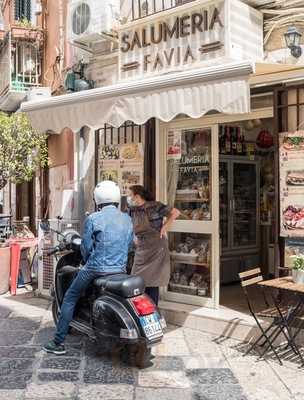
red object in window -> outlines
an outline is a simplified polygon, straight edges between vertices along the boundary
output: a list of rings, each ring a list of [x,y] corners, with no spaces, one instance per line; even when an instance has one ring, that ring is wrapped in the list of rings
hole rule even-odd
[[[151,314],[155,312],[156,311],[156,307],[155,305],[149,297],[145,295],[140,295],[140,296],[130,299],[133,304],[137,313],[139,316],[143,316]]]
[[[272,147],[274,143],[272,134],[267,130],[262,130],[259,134],[257,138],[257,145],[261,148],[267,149],[268,148]]]

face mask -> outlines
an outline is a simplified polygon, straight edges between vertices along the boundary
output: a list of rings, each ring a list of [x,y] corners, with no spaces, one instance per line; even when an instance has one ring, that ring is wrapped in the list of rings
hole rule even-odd
[[[128,196],[127,198],[127,202],[128,206],[133,207],[137,206],[136,205],[135,201],[133,200],[131,196]]]

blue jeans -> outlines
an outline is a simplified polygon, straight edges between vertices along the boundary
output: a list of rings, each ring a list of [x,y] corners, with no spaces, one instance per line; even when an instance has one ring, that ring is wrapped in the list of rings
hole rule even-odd
[[[82,294],[85,290],[95,278],[106,275],[103,273],[101,273],[95,270],[84,267],[80,270],[78,274],[65,294],[61,309],[60,316],[59,320],[57,324],[57,330],[55,336],[55,343],[59,344],[63,343],[67,334],[69,329],[69,325],[73,318],[75,307],[78,301]]]

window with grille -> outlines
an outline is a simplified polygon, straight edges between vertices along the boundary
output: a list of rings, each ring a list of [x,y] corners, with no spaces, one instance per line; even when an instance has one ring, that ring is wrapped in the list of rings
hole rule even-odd
[[[23,19],[27,19],[29,22],[31,19],[31,0],[15,0],[15,20],[18,21],[22,20]]]

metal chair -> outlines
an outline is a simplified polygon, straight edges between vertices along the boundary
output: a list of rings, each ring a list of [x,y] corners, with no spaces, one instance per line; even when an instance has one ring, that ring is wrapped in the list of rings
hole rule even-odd
[[[260,288],[265,306],[262,310],[256,311],[252,303],[252,300],[248,288],[258,284],[259,282],[263,281],[260,268],[255,268],[238,274],[241,281],[241,285],[246,298],[248,307],[251,314],[255,320],[257,325],[261,332],[261,334],[248,349],[244,355],[245,356],[247,355],[264,339],[260,346],[264,346],[267,342],[268,345],[260,356],[260,358],[265,355],[269,348],[272,350],[279,362],[282,366],[282,362],[273,344],[281,332],[290,344],[291,340],[287,335],[284,329],[283,319],[288,313],[288,306],[281,305],[279,310],[277,306],[270,306],[270,305],[265,293],[264,288]],[[266,329],[261,324],[259,318],[265,318],[273,320]]]

